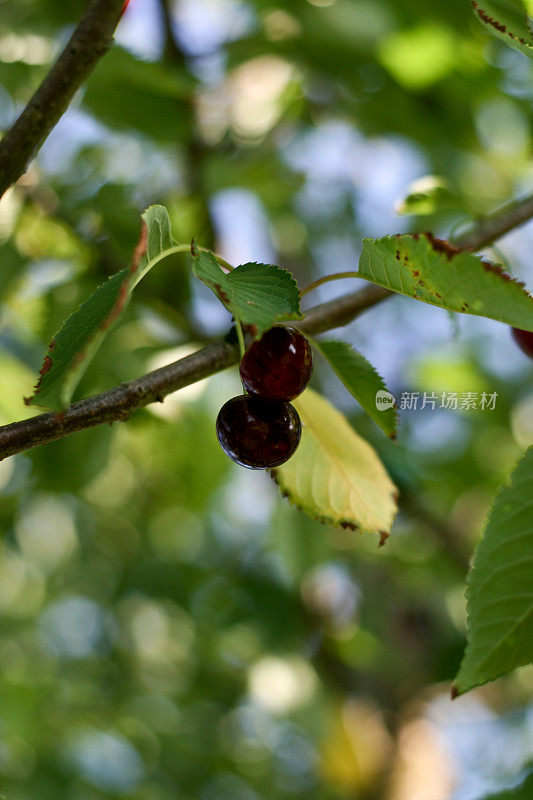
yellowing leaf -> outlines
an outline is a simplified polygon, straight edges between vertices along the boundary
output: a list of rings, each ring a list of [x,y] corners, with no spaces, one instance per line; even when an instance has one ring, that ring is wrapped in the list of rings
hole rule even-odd
[[[389,535],[396,512],[397,491],[374,449],[354,431],[342,413],[335,409],[329,401],[310,388],[293,403],[299,412],[303,425],[302,438],[296,453],[287,463],[273,471],[273,476],[282,491],[290,501],[312,516],[334,525],[380,534],[382,544]]]

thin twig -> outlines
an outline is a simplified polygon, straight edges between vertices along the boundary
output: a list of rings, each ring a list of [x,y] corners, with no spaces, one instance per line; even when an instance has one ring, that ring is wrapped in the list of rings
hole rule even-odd
[[[0,199],[6,191],[25,171],[30,160],[34,157],[49,134],[66,110],[75,93],[113,43],[113,34],[121,16],[124,0],[92,0],[73,33],[64,50],[18,118],[0,141]]]
[[[454,244],[461,249],[478,250],[488,245],[529,220],[533,217],[533,194],[520,200],[512,202],[493,214],[479,221],[463,234],[455,237]]]
[[[155,401],[162,401],[166,395],[239,362],[239,348],[224,341],[209,345],[193,354],[133,381],[73,404],[65,412],[51,412],[0,427],[0,460],[35,446],[61,438],[73,432],[104,423],[128,419],[134,411]],[[362,290],[348,294],[310,309],[299,327],[310,334],[318,334],[349,323],[365,310],[375,305],[392,294],[389,290],[370,284]],[[489,223],[485,221],[458,242],[460,247],[478,249],[490,243],[509,230],[509,220],[512,215],[516,227],[533,216],[533,198],[528,198],[522,202],[529,212],[527,218],[519,203],[502,211],[503,223],[494,216]]]

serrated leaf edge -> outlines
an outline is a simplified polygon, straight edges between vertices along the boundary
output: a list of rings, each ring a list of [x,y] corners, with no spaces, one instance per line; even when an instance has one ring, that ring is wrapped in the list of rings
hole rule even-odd
[[[364,533],[362,528],[349,520],[345,519],[337,520],[332,517],[322,515],[318,515],[296,502],[291,493],[282,486],[278,478],[276,468],[269,471],[270,476],[276,485],[282,497],[288,501],[292,507],[305,514],[312,519],[322,524],[331,526],[360,533]],[[385,531],[377,531],[380,539],[377,547],[382,547],[391,534]]]
[[[35,385],[32,396],[23,398],[26,405],[36,404],[44,376],[49,372],[53,365],[53,351],[56,345],[56,339],[64,330],[74,316],[80,312],[91,299],[95,292],[122,273],[124,273],[124,280],[118,292],[116,301],[113,307],[87,341],[83,350],[76,354],[72,361],[74,371],[77,364],[83,362],[84,355],[99,334],[103,333],[121,314],[128,302],[130,285],[135,285],[134,280],[141,260],[146,251],[148,236],[148,230],[145,221],[141,218],[141,230],[139,240],[136,246],[129,266],[111,276],[96,288],[94,292],[67,317],[51,341],[45,354],[42,367],[39,371],[40,377]]]
[[[286,290],[279,290],[274,286],[271,291],[272,295],[279,298],[286,297],[288,292],[293,292],[298,305],[297,312],[285,312],[276,315],[273,324],[284,321],[301,320],[306,316],[299,307],[300,301],[300,292],[298,284],[292,273],[287,269],[278,265],[255,262],[249,262],[236,266],[229,274],[223,270],[215,254],[211,251],[207,251],[210,256],[215,259],[228,289],[232,288],[231,283],[236,280],[236,276],[241,288],[245,287],[252,295],[247,304],[252,305],[258,305],[253,299],[253,277],[250,270],[250,281],[242,280],[242,269],[248,267],[256,269],[265,268],[270,272],[274,269],[277,274],[290,282],[291,286]],[[229,297],[226,289],[212,280],[206,281],[197,274],[193,262],[193,273],[195,277],[210,288],[228,312],[236,318],[234,310],[229,306],[235,304],[234,296]],[[247,324],[239,317],[238,319],[254,338],[259,338],[262,334],[254,329],[254,325]],[[264,269],[261,275],[265,275]]]
[[[320,346],[322,342],[308,336],[311,343],[318,351],[347,390],[359,405],[364,412],[370,418],[372,422],[378,426],[387,437],[393,440],[397,440],[399,432],[401,420],[396,401],[393,408],[395,423],[393,432],[388,434],[366,410],[357,397],[355,397],[343,380],[339,373],[322,351]],[[380,382],[381,389],[391,394],[388,389],[383,378],[371,362],[361,353],[357,350],[349,343],[336,339],[330,339],[325,342],[345,345],[363,358]]]
[[[474,12],[479,18],[481,22],[490,28],[494,28],[499,34],[507,36],[533,52],[533,43],[525,40],[508,30],[507,26],[490,16],[480,5],[476,0],[470,0]],[[524,14],[526,25],[528,24],[528,16],[524,7]]]
[[[458,256],[469,255],[477,259],[484,270],[491,273],[496,277],[508,283],[514,284],[529,300],[533,301],[533,296],[528,290],[523,282],[505,272],[502,266],[484,259],[472,252],[455,247],[446,240],[437,238],[430,232],[409,234],[393,234],[375,238],[369,237],[362,238],[363,246],[361,257],[363,257],[365,243],[372,245],[388,242],[400,241],[417,241],[422,238],[426,239],[435,252],[445,257],[449,261]],[[437,300],[427,299],[422,300],[414,294],[403,294],[391,286],[390,281],[386,283],[367,276],[361,273],[361,278],[384,287],[395,293],[456,313],[460,313],[494,319],[472,311],[467,307],[460,309],[451,309],[439,302],[440,296],[435,294]]]
[[[465,597],[467,604],[467,632],[469,628],[469,622],[471,615],[470,605],[473,591],[471,584],[476,566],[477,551],[484,538],[493,513],[502,495],[512,487],[514,483],[513,477],[519,466],[526,457],[532,448],[528,448],[525,454],[518,460],[510,471],[506,481],[501,485],[493,498],[484,520],[482,536],[477,544],[470,570],[467,575]],[[467,636],[467,643],[455,678],[451,688],[451,694],[452,700],[472,689],[494,681],[508,672],[503,672],[487,681],[482,679],[465,689],[459,689],[457,681],[467,657],[470,646],[470,642]],[[506,633],[496,644],[480,663],[483,664],[503,643],[513,629],[532,613],[533,609],[529,609]],[[530,662],[526,661],[515,666],[520,666]]]
[[[368,530],[347,519],[337,519],[329,515],[319,515],[306,507],[297,503],[291,493],[280,484],[278,477],[278,470],[274,469],[269,471],[272,478],[278,487],[283,497],[293,506],[313,519],[324,524],[328,524],[338,528],[348,529],[362,533],[378,533],[380,537],[379,547],[383,546],[390,535],[390,532],[377,530]],[[395,486],[394,490],[391,494],[397,512],[398,505],[399,493]],[[371,447],[364,439],[365,444]],[[303,426],[308,423],[301,422]],[[327,447],[324,448],[327,453]]]

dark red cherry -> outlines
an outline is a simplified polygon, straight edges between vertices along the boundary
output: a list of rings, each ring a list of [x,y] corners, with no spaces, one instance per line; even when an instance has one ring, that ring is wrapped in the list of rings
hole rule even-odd
[[[519,346],[526,355],[533,359],[533,332],[523,330],[515,328],[512,328],[512,334],[514,339]]]
[[[242,466],[252,469],[265,469],[279,466],[289,459],[295,451],[299,443],[301,435],[301,425],[299,416],[295,408],[287,402],[267,400],[256,396],[243,396],[235,397],[224,404],[217,417],[216,430],[218,440],[225,453],[234,461]]]
[[[313,365],[311,347],[305,336],[294,328],[286,326],[274,326],[263,335],[258,341],[254,341],[245,352],[239,367],[241,377],[245,390],[251,394],[273,399],[289,401],[301,394],[311,378]]]

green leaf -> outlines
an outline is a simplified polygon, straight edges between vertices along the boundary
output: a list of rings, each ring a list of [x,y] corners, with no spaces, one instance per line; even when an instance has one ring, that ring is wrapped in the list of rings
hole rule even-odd
[[[112,323],[116,321],[123,311],[135,286],[154,265],[166,255],[173,245],[168,214],[163,206],[151,206],[142,216],[141,235],[130,265],[107,280],[66,321],[54,337],[45,356],[39,379],[32,397],[25,398],[25,402],[47,408],[60,409],[67,406],[78,383]]]
[[[496,497],[481,540],[477,547],[472,568],[467,579],[468,618],[467,645],[452,691],[454,697],[474,687],[492,681],[518,666],[526,664],[533,660],[533,500],[532,496],[533,476],[533,447],[530,447],[511,475],[509,484],[503,487]]]
[[[122,48],[115,46],[106,54],[106,59],[99,64],[87,82],[83,103],[95,116],[98,120],[115,129],[123,130],[133,129],[149,136],[157,141],[174,144],[177,140],[187,138],[190,134],[188,110],[187,104],[194,91],[195,83],[191,77],[175,66],[171,70],[160,64],[139,60]]]
[[[331,341],[312,341],[313,345],[320,351],[348,390],[366,412],[388,436],[395,438],[397,431],[397,413],[394,398],[387,390],[383,380],[372,365],[358,352],[345,342]],[[385,402],[379,408],[376,402],[378,392]]]
[[[471,0],[471,4],[480,21],[488,28],[491,33],[528,56],[533,58],[533,36],[529,26],[529,17],[527,11],[526,4],[520,0],[482,0],[478,2]]]
[[[209,286],[223,304],[240,322],[249,327],[253,337],[258,338],[275,323],[280,321],[301,319],[299,290],[296,282],[288,271],[277,266],[253,263],[238,266],[229,273],[224,273],[213,253],[201,252],[194,260],[193,269],[195,276]]]
[[[533,771],[529,771],[521,783],[514,787],[509,789],[504,790],[488,796],[483,800],[530,800],[533,796]]]
[[[435,175],[427,175],[411,183],[404,198],[396,204],[395,211],[400,215],[431,215],[443,210],[460,209],[464,206],[458,196],[453,193],[445,179]]]
[[[288,462],[272,472],[273,477],[289,501],[311,516],[333,525],[381,534],[381,545],[389,535],[396,512],[397,491],[374,449],[353,430],[344,416],[324,397],[308,388],[293,404],[299,412],[303,425],[301,442],[296,452]]]
[[[487,262],[467,251],[459,251],[447,242],[435,238],[430,234],[388,236],[377,240],[365,239],[359,265],[359,276],[393,291],[448,310],[490,318],[524,330],[533,331],[533,297],[524,289],[523,285],[509,276],[497,265]]]

